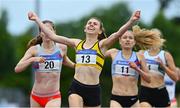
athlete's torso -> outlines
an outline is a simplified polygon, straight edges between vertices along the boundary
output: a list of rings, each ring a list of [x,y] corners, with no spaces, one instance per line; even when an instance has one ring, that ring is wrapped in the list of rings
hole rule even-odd
[[[45,58],[45,62],[43,63],[39,63],[37,62],[33,63],[33,68],[35,75],[35,80],[33,88],[33,91],[38,93],[45,94],[51,93],[56,91],[59,90],[60,76],[61,69],[62,65],[63,57],[62,58],[62,53],[61,49],[56,46],[55,45],[53,51],[49,53],[49,52],[47,53],[44,48],[39,45],[37,45],[37,57],[43,57]]]
[[[114,59],[113,60],[111,67],[111,71],[112,75],[113,83],[112,93],[116,95],[125,96],[133,96],[137,95],[138,91],[138,89],[137,84],[139,75],[138,72],[137,72],[129,66],[129,62],[135,62],[138,67],[140,67],[140,66],[137,55],[136,56],[136,52],[132,52],[132,54],[130,58],[129,59],[125,59],[122,54],[122,51],[118,51]]]
[[[97,41],[94,45],[93,44],[91,48],[87,49],[83,47],[83,46],[85,42],[85,41],[86,40],[82,41],[77,45],[76,50],[76,62],[75,75],[75,79],[81,82],[82,83],[90,85],[94,85],[99,83],[99,76],[102,70],[102,68],[104,64],[104,56],[101,52],[100,48],[99,47],[99,41]]]
[[[163,50],[162,49],[159,53],[153,56],[150,55],[148,51],[146,51],[144,52],[144,56],[146,60],[147,66],[148,67],[151,80],[151,83],[148,83],[144,81],[142,81],[142,85],[152,88],[154,88],[164,86],[164,78],[165,72],[160,66],[159,62],[157,61],[157,57],[158,59],[159,57],[166,66],[165,51]]]

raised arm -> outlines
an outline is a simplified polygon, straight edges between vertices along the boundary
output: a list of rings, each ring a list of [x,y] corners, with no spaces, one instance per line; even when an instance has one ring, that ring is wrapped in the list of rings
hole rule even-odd
[[[33,47],[30,47],[26,52],[20,61],[19,61],[14,70],[15,70],[16,74],[17,73],[24,71],[28,66],[34,62],[43,62],[46,60],[44,58],[40,57],[33,57],[34,54],[33,54],[35,50],[35,49],[34,45]]]
[[[28,15],[29,20],[35,21],[44,33],[51,39],[56,42],[64,44],[69,46],[75,48],[77,44],[80,40],[78,39],[72,39],[62,36],[56,35],[55,32],[54,32],[44,25],[42,22],[35,13],[31,12],[29,12]]]
[[[132,15],[130,19],[128,20],[126,24],[125,24],[116,32],[110,35],[108,38],[104,39],[100,42],[100,46],[103,47],[110,48],[108,47],[112,46],[115,42],[116,41],[130,28],[133,24],[135,22],[138,20],[139,20],[140,16],[140,11],[135,11]]]
[[[172,56],[169,52],[165,52],[165,56],[167,64],[168,65],[163,64],[161,59],[159,58],[158,57],[158,62],[159,62],[161,67],[162,67],[170,78],[175,81],[178,81],[179,77],[178,79],[178,73],[177,73],[175,64]]]

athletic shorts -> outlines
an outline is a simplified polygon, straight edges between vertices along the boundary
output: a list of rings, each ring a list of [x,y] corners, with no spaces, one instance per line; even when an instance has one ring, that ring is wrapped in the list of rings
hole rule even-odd
[[[143,102],[149,102],[147,103],[151,104],[152,107],[166,107],[170,106],[170,100],[168,94],[168,93],[165,86],[157,88],[151,88],[143,86],[141,86],[140,93],[139,92],[139,97],[140,103]]]
[[[48,96],[44,97],[43,95],[43,97],[35,95],[35,93],[34,95],[32,91],[31,95],[32,99],[36,101],[41,107],[45,107],[47,103],[53,99],[60,98],[61,98],[61,95],[59,91],[57,91],[59,92],[54,95],[50,96]]]
[[[101,98],[100,93],[101,89],[99,84],[95,85],[87,85],[83,84],[78,81],[74,79],[68,93],[69,95],[73,94],[77,94],[83,98],[84,105],[88,107],[93,107],[101,105]]]
[[[111,98],[111,100],[113,100],[117,102],[123,107],[130,107],[135,104],[138,100],[138,96],[137,95],[135,96],[123,96],[113,95],[112,93]]]

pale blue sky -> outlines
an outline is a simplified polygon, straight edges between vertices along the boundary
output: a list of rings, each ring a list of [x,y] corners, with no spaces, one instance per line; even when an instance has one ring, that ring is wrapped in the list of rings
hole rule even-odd
[[[40,17],[42,20],[45,19],[49,19],[55,22],[67,22],[71,20],[77,20],[82,17],[89,14],[90,13],[97,8],[104,7],[102,8],[107,8],[118,2],[119,2],[123,1],[128,3],[128,5],[132,11],[137,10],[137,9],[141,10],[141,20],[145,22],[150,24],[156,13],[159,8],[158,0],[39,0],[40,2]],[[0,10],[3,8],[8,10],[9,18],[8,26],[8,30],[13,34],[17,35],[24,32],[29,27],[34,23],[28,20],[27,18],[27,14],[30,10],[35,11],[35,0],[0,0]],[[176,15],[179,11],[178,12],[177,7],[180,6],[177,2],[175,3],[171,3],[176,5],[170,5],[168,9],[164,12],[168,18],[174,17],[172,16],[178,16]]]

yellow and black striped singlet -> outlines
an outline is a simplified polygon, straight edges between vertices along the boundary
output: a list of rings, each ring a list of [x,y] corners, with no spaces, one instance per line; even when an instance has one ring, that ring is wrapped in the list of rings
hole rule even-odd
[[[85,40],[82,41],[77,45],[76,50],[76,66],[81,66],[83,65],[96,67],[97,69],[102,70],[102,68],[104,64],[104,58],[105,60],[104,56],[101,51],[99,47],[99,41],[98,41],[89,49],[84,49],[83,46],[84,42],[85,44]]]

